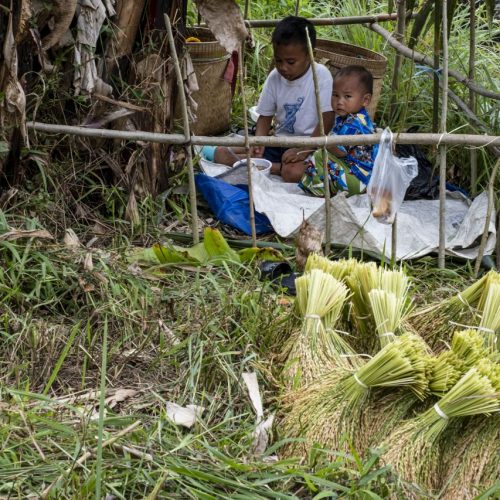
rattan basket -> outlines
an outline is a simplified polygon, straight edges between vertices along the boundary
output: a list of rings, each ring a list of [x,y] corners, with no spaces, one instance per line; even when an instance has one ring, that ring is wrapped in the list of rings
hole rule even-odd
[[[332,40],[318,39],[316,43],[315,54],[316,61],[323,64],[328,67],[334,77],[339,68],[351,65],[359,65],[364,67],[372,73],[374,81],[372,101],[367,110],[371,118],[374,118],[378,102],[380,98],[382,87],[382,82],[385,72],[387,64],[387,59],[380,54],[365,48]]]
[[[186,42],[186,47],[192,60],[199,87],[199,91],[193,93],[192,97],[197,102],[198,106],[196,113],[197,118],[192,125],[192,132],[196,135],[216,135],[227,131],[230,127],[230,122],[232,98],[231,85],[224,80],[224,73],[230,56],[222,46],[215,39],[212,33],[207,28],[193,28],[188,30],[188,36],[197,37],[202,42]]]

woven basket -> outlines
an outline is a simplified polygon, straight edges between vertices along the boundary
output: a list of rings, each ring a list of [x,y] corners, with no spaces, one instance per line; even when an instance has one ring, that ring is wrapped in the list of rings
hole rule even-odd
[[[376,111],[377,105],[381,95],[382,83],[387,64],[387,59],[380,54],[365,48],[340,42],[322,39],[318,39],[316,44],[315,53],[315,57],[316,61],[325,65],[331,72],[333,76],[343,67],[351,65],[359,65],[364,67],[372,73],[373,77],[373,93],[371,102],[367,109],[370,116],[373,120]]]
[[[231,85],[224,80],[224,73],[230,56],[222,46],[215,39],[212,33],[207,28],[194,28],[188,30],[187,36],[197,37],[202,42],[186,42],[186,48],[191,57],[200,90],[191,95],[198,105],[196,113],[197,119],[192,125],[192,132],[196,135],[216,135],[227,131],[230,126],[231,106],[232,100]]]

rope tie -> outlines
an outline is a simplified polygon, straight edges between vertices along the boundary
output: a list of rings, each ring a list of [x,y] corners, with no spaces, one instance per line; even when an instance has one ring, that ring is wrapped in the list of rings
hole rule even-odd
[[[475,328],[479,331],[481,331],[490,334],[495,334],[495,330],[493,330],[493,329],[481,326]]]
[[[395,336],[395,333],[393,332],[387,332],[385,333],[377,335],[380,337]]]
[[[369,389],[369,387],[361,381],[358,377],[356,373],[354,373],[353,376],[355,381],[362,387],[366,389]]]
[[[303,317],[306,319],[308,319],[321,320],[321,316],[317,314],[307,314]]]
[[[445,420],[449,420],[449,418],[440,408],[437,402],[433,407],[439,417]]]

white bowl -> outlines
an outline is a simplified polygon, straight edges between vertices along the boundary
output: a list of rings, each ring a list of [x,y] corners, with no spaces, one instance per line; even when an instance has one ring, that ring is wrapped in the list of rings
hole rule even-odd
[[[263,158],[251,158],[253,168],[259,173],[270,177],[272,163],[268,160]],[[234,163],[233,167],[241,166],[242,165],[246,166],[246,159],[242,159]]]

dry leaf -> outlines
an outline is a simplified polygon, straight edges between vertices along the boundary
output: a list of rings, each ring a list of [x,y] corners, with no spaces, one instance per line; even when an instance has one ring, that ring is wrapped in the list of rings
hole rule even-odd
[[[187,405],[185,408],[175,403],[167,402],[166,407],[167,415],[175,424],[185,426],[183,427],[191,428],[199,417],[203,414],[205,408],[197,405]]]
[[[85,256],[83,264],[83,267],[85,271],[92,271],[94,267],[93,264],[92,252],[87,252],[87,253]]]
[[[253,433],[252,453],[256,455],[262,455],[265,451],[269,442],[268,432],[272,427],[274,420],[274,415],[272,415],[263,422],[263,408],[257,376],[255,372],[249,373],[246,372],[241,375],[249,392],[249,396],[256,415],[256,428]]]
[[[44,230],[11,230],[0,235],[0,241],[12,241],[17,240],[23,238],[33,238],[50,239],[54,239],[52,235],[48,231]]]
[[[235,51],[239,51],[244,41],[248,36],[248,32],[245,26],[241,10],[234,0],[194,0],[201,15],[216,38],[226,51],[231,54]]]
[[[79,239],[73,229],[69,228],[67,228],[65,234],[64,239],[64,243],[67,247],[72,248],[76,248],[81,247],[81,244]]]
[[[115,393],[105,399],[105,404],[111,408],[114,408],[117,404],[126,400],[136,395],[139,392],[136,390],[119,388],[121,389],[117,389]]]

